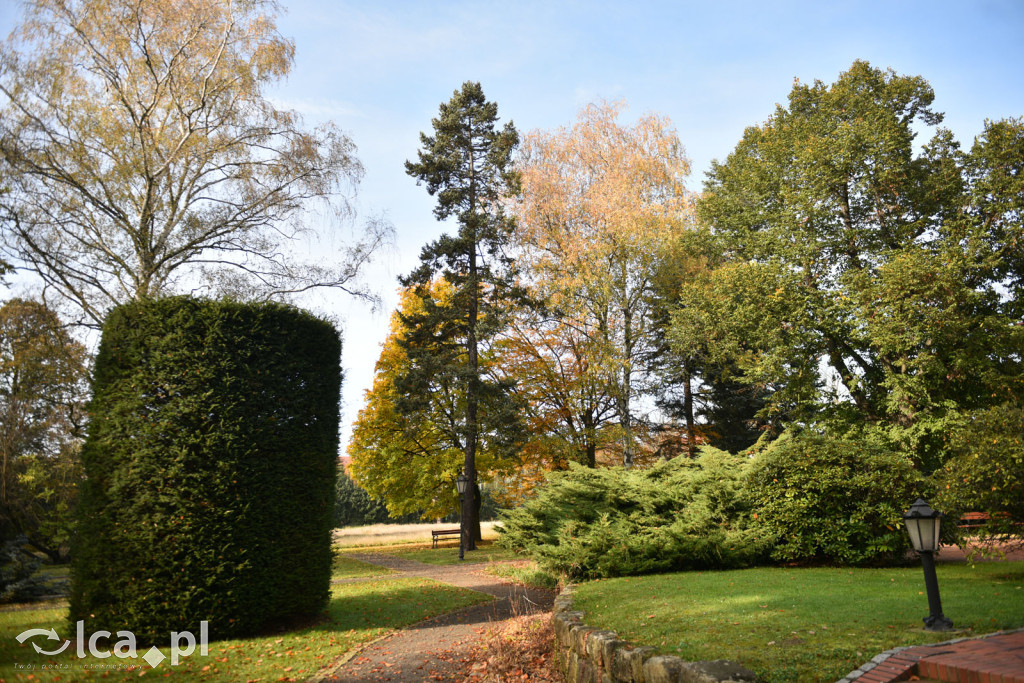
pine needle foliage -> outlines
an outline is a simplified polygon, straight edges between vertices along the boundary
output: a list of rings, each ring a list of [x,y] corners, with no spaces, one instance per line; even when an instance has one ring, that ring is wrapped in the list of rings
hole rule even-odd
[[[256,305],[178,297],[129,303],[115,308],[106,321],[93,376],[92,420],[82,456],[87,478],[82,493],[78,541],[74,553],[69,621],[85,620],[87,632],[129,630],[142,642],[166,642],[170,631],[197,630],[206,619],[213,639],[259,632],[284,621],[319,615],[327,605],[331,567],[330,547],[338,442],[341,339],[332,325],[294,308],[275,304]]]
[[[522,506],[503,514],[501,546],[527,550],[545,570],[576,580],[692,569],[743,567],[760,562],[767,550],[751,530],[751,506],[741,486],[748,459],[706,446],[696,459],[677,458],[646,470],[625,469],[620,467],[593,469],[571,464],[569,471],[553,472],[535,497]]]

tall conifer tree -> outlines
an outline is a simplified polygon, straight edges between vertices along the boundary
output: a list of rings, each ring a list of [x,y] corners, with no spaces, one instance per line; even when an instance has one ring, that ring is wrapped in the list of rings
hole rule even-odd
[[[487,101],[479,83],[465,82],[447,103],[441,104],[438,117],[432,120],[433,134],[420,133],[422,146],[416,162],[406,161],[406,172],[438,199],[433,213],[438,220],[456,219],[459,228],[453,236],[447,234],[422,248],[420,267],[401,280],[404,286],[418,288],[423,304],[422,312],[403,318],[409,330],[403,344],[410,360],[409,369],[398,382],[405,412],[419,412],[429,400],[429,389],[438,376],[451,376],[462,388],[464,410],[457,426],[465,456],[464,472],[473,485],[467,487],[463,530],[465,547],[472,550],[479,535],[476,454],[480,439],[490,436],[506,443],[515,426],[507,423],[512,411],[508,409],[512,399],[506,385],[481,378],[479,355],[482,345],[500,329],[508,301],[515,295],[511,274],[513,263],[504,253],[512,223],[502,210],[500,199],[517,191],[519,179],[511,164],[511,154],[520,141],[512,122],[499,129],[496,103]],[[450,305],[440,307],[429,294],[432,281],[446,279],[454,291]],[[481,415],[481,406],[499,406],[487,413]]]

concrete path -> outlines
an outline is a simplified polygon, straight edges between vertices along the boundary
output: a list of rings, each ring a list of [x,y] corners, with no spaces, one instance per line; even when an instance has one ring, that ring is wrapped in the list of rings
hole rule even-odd
[[[326,683],[360,683],[374,681],[397,683],[422,683],[432,681],[463,681],[469,673],[474,645],[488,628],[513,616],[550,611],[556,592],[507,584],[483,572],[484,564],[465,564],[446,566],[434,566],[392,556],[372,554],[350,554],[355,559],[389,568],[398,572],[394,577],[426,578],[493,596],[493,601],[434,618],[369,644],[351,654],[332,670],[311,680]]]

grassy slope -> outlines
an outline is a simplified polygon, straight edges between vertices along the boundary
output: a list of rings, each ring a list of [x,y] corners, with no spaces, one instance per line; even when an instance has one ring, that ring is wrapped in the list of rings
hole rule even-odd
[[[761,681],[835,681],[880,652],[899,646],[942,641],[952,636],[923,632],[921,619],[928,613],[921,568],[898,569],[757,569],[727,572],[699,572],[597,581],[578,586],[575,603],[586,613],[588,625],[614,630],[631,642],[651,645],[689,660],[729,659],[741,662],[758,673]],[[1024,626],[1024,562],[938,566],[944,612],[958,628],[968,628],[977,634]]]

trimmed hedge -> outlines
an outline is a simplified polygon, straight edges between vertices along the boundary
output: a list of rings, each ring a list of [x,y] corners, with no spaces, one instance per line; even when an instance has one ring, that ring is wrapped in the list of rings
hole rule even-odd
[[[177,297],[129,303],[113,310],[106,321],[94,371],[90,426],[82,457],[86,473],[72,571],[70,622],[86,620],[86,632],[129,630],[142,642],[166,643],[171,631],[190,630],[198,636],[200,621],[208,620],[213,639],[257,633],[280,622],[320,614],[328,600],[331,565],[331,536],[338,443],[341,341],[333,326],[293,307],[274,304],[257,305]]]

